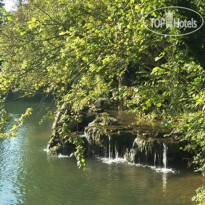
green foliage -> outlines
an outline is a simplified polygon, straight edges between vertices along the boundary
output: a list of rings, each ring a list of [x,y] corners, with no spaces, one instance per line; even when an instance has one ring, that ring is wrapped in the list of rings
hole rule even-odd
[[[32,114],[32,109],[30,108],[28,108],[25,113],[21,115],[22,116],[18,118],[14,118],[11,116],[6,115],[8,114],[6,110],[4,109],[1,110],[1,125],[2,129],[0,133],[0,138],[7,137],[8,139],[17,137],[18,133],[18,129],[22,126],[25,119],[27,117]],[[11,119],[13,123],[12,123],[11,127],[10,127],[5,130],[6,126],[6,124],[10,121],[11,123]]]
[[[74,152],[74,156],[75,156],[77,161],[77,165],[78,167],[83,169],[84,170],[86,169],[84,155],[84,151],[85,151],[83,146],[84,142],[82,138],[79,136],[74,136],[70,137],[70,143],[74,144],[75,146],[76,151]]]
[[[205,187],[201,187],[196,190],[197,195],[196,196],[191,199],[199,204],[197,205],[201,205],[205,199]]]

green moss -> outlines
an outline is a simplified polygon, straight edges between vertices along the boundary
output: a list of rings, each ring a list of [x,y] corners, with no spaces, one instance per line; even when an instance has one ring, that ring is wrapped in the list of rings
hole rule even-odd
[[[53,148],[50,148],[51,153],[54,154],[58,154],[62,148],[62,146],[59,142],[57,145],[52,147]]]

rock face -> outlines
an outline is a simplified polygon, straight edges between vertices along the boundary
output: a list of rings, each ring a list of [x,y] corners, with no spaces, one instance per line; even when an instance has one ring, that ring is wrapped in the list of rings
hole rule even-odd
[[[53,154],[62,154],[69,155],[75,151],[75,146],[70,142],[69,137],[70,136],[65,135],[64,137],[56,136],[52,136],[48,143],[48,148],[51,152]]]
[[[87,108],[85,108],[78,113],[78,118],[80,119],[76,119],[76,115],[71,113],[68,105],[63,105],[60,110],[56,115],[55,121],[54,121],[52,129],[53,129],[52,135],[49,140],[47,148],[49,149],[52,154],[64,154],[69,155],[75,151],[75,147],[71,140],[70,136],[76,135],[77,136],[81,136],[84,129],[95,117],[95,112],[91,111]]]
[[[132,142],[135,138],[135,134],[132,129],[123,127],[116,118],[112,117],[107,113],[100,113],[102,114],[98,115],[96,119],[85,128],[85,136],[88,141],[90,146],[89,149],[89,153],[92,154],[107,157],[115,157],[116,155],[121,156],[123,155],[124,151],[124,149],[130,147],[132,144]],[[119,147],[119,152],[118,150]]]
[[[99,99],[94,102],[95,108],[100,109],[109,108],[111,104],[110,100],[105,98],[101,98]]]
[[[175,138],[173,136],[167,139],[162,136],[167,132],[157,123],[153,124],[145,123],[139,123],[133,114],[128,114],[111,110],[106,112],[88,114],[86,112],[82,115],[84,116],[81,127],[81,133],[77,132],[73,134],[79,135],[83,138],[86,156],[95,156],[111,158],[123,158],[132,163],[148,165],[167,168],[168,165],[176,164],[177,162],[181,162],[185,159],[189,159],[190,156],[186,153],[179,150],[179,144],[175,142]],[[53,135],[50,140],[48,146],[52,153],[70,154],[75,151],[75,146],[69,141],[69,135],[62,135],[62,129],[59,123],[57,123]]]
[[[111,114],[105,113],[101,113],[96,119],[85,128],[85,136],[88,141],[89,147],[88,153],[94,155],[102,157],[113,158],[123,158],[132,163],[148,165],[167,168],[168,164],[171,165],[178,163],[181,163],[183,159],[188,159],[190,156],[186,153],[179,150],[179,144],[175,142],[174,137],[167,139],[162,136],[167,132],[158,126],[153,126],[146,124],[137,124],[135,118],[130,119],[130,115],[123,115],[122,118],[118,118],[116,114],[115,117]]]

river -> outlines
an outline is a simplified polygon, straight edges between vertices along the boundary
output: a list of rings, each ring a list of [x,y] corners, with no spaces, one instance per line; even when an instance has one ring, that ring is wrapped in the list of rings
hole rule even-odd
[[[8,104],[8,109],[10,113],[17,116],[24,112],[25,108],[30,107],[34,107],[34,114],[28,118],[19,132],[19,136],[15,139],[10,140],[4,139],[0,139],[0,205],[24,204],[33,205],[188,205],[195,204],[191,201],[191,197],[195,194],[195,189],[201,185],[201,176],[186,169],[181,169],[174,173],[165,173],[157,172],[147,167],[136,166],[125,163],[115,163],[107,164],[97,159],[86,159],[86,171],[82,171],[76,167],[76,162],[74,158],[50,156],[45,150],[51,131],[51,121],[47,121],[41,126],[37,124],[44,112],[44,106],[35,102],[22,101],[18,102],[13,102]]]

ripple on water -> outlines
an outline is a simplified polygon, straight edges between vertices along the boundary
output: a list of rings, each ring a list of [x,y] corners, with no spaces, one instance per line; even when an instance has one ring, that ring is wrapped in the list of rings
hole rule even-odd
[[[49,131],[51,124],[47,124],[42,128],[35,126],[39,118],[34,114],[21,130],[20,136],[14,140],[10,141],[0,139],[0,205],[9,204],[28,204],[34,205],[38,204],[43,205],[70,204],[77,205],[81,204],[86,205],[94,204],[105,205],[109,204],[116,205],[130,205],[134,204],[143,205],[173,205],[177,204],[184,205],[192,205],[190,198],[195,194],[195,189],[200,185],[201,181],[200,177],[192,173],[183,170],[178,174],[167,173],[154,171],[149,167],[128,163],[123,159],[103,159],[101,164],[99,160],[86,159],[86,172],[76,168],[76,159],[66,157],[60,158],[47,155],[43,150],[49,139]],[[20,104],[11,104],[12,112],[18,111]],[[23,112],[26,107],[30,107],[30,101],[21,106]]]
[[[155,171],[159,173],[178,173],[180,172],[171,168],[167,168],[159,167],[152,166],[141,164],[137,164],[129,162],[128,162],[123,158],[106,158],[96,157],[96,159],[106,164],[127,164],[133,166],[142,167],[146,167],[150,168]]]

